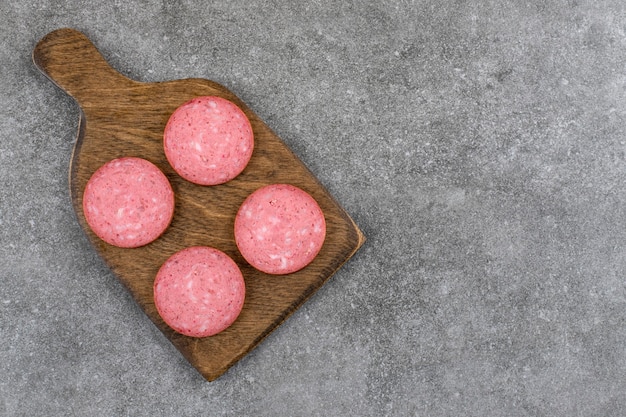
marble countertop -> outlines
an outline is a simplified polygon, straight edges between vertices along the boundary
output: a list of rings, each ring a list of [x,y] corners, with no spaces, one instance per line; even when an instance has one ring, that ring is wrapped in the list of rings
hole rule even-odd
[[[626,411],[626,6],[623,1],[492,2],[468,1],[450,3],[425,0],[342,2],[114,1],[76,0],[33,4],[14,1],[0,3],[0,215],[0,416],[102,415],[327,416],[624,416]],[[39,38],[60,27],[74,27],[89,36],[112,66],[130,78],[146,82],[195,77],[211,79],[229,88],[275,131],[347,211],[367,236],[367,243],[302,308],[218,380],[207,383],[154,326],[92,248],[76,220],[68,192],[68,170],[79,119],[79,106],[33,67],[31,53]]]

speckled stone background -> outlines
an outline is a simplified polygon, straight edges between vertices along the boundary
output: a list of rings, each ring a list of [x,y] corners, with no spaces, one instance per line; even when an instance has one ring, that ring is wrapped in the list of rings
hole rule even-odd
[[[625,416],[626,408],[626,5],[623,0],[439,1],[430,0],[362,1],[102,1],[91,0],[26,2],[5,0],[0,5],[0,416]],[[65,25],[85,32],[118,71],[141,82],[200,77],[220,82],[238,95],[289,145],[352,216],[369,239],[363,248],[317,293],[261,345],[212,384],[205,381],[155,328],[93,251],[74,217],[69,198],[67,172],[80,113],[76,104],[35,69],[30,58],[34,45],[47,33]]]

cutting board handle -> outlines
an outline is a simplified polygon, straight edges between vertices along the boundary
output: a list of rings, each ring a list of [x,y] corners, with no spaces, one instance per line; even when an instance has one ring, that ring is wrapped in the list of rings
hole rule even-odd
[[[90,104],[85,101],[92,102],[102,96],[101,92],[108,90],[123,90],[135,82],[125,77],[111,67],[89,39],[81,32],[68,28],[64,28],[53,31],[40,40],[33,51],[33,60],[36,66],[57,85],[81,104]]]

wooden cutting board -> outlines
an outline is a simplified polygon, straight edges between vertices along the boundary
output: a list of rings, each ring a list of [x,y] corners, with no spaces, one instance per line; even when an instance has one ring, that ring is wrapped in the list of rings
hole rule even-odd
[[[167,82],[143,83],[126,78],[109,65],[86,36],[72,29],[59,29],[45,36],[35,47],[33,57],[35,65],[58,86],[77,101],[81,109],[78,132],[70,166],[69,179],[71,198],[78,220],[94,247],[149,317],[194,367],[208,380],[214,380],[255,347],[326,282],[364,243],[364,236],[349,216],[282,141],[250,108],[225,87],[206,79],[187,79]],[[246,284],[246,300],[240,316],[231,327],[215,336],[203,338],[191,338],[175,332],[164,323],[156,311],[153,299],[153,284],[156,273],[164,261],[177,251],[194,245],[212,246],[230,255],[242,270]],[[82,196],[86,183],[94,171],[109,160],[124,156],[134,156],[149,160],[163,171],[171,183],[176,197],[175,213],[171,225],[159,239],[143,247],[131,249],[123,249],[106,244],[94,235],[87,225],[82,210]],[[239,206],[251,192],[271,183],[290,183],[305,190],[315,198],[324,212],[327,224],[327,236],[321,252],[313,262],[301,271],[285,276],[267,275],[249,266],[238,251],[234,241],[234,219]],[[246,113],[252,124],[255,140],[254,152],[249,164],[242,174],[226,184],[208,187],[191,184],[176,174],[167,162],[162,146],[162,136],[167,119],[177,107],[194,97],[205,95],[220,96],[237,104]]]

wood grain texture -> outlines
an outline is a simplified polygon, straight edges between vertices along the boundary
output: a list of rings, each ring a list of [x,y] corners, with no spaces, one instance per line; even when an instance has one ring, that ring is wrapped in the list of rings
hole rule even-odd
[[[86,36],[72,29],[59,29],[45,36],[35,47],[33,57],[35,65],[56,84],[76,100],[81,109],[78,133],[70,168],[70,194],[78,220],[94,247],[149,317],[184,356],[208,380],[214,380],[256,346],[328,280],[364,243],[364,236],[349,216],[302,163],[270,128],[237,97],[223,86],[205,79],[190,79],[152,83],[143,83],[126,78],[109,65]],[[153,300],[153,284],[156,273],[164,261],[177,251],[193,245],[211,246],[223,251],[233,258],[242,270],[246,284],[246,300],[241,315],[231,327],[216,336],[197,339],[184,336],[175,332],[164,323],[156,311]],[[304,189],[316,199],[324,212],[327,224],[327,238],[317,258],[301,271],[285,276],[267,275],[249,266],[237,250],[233,230],[235,215],[240,205],[252,191],[271,183],[289,183]],[[174,218],[170,226],[160,238],[144,247],[127,249],[111,246],[97,238],[87,225],[82,211],[82,197],[86,183],[95,170],[108,161],[122,156],[134,156],[146,159],[158,166],[171,182],[176,198]],[[163,130],[170,115],[176,108],[191,98],[205,95],[220,96],[237,104],[251,120],[255,139],[255,149],[249,164],[241,175],[228,183],[209,187],[196,185],[186,181],[176,174],[167,162],[162,145]]]

